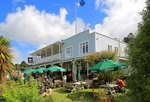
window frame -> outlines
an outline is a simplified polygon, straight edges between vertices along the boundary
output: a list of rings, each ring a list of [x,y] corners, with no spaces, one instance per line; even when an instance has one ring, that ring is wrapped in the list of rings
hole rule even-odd
[[[108,52],[112,52],[112,49],[113,46],[109,44],[108,47]],[[111,48],[111,49],[109,49],[109,45]]]
[[[86,41],[80,42],[79,45],[79,55],[81,55],[89,53],[89,41],[88,40]]]
[[[65,48],[65,54],[66,58],[68,58],[73,56],[73,46],[69,46]],[[70,54],[67,53],[67,50],[70,51]]]

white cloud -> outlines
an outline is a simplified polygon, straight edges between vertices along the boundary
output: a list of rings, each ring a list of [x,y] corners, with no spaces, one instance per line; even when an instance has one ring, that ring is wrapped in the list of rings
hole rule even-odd
[[[96,7],[94,8],[98,9],[100,7],[101,1],[102,0],[95,0],[95,5]]]
[[[28,51],[28,53],[29,57],[33,57],[29,55],[34,52],[35,52],[35,50],[32,50]]]
[[[7,36],[12,38],[13,39],[17,39],[28,42],[34,44],[38,45],[43,44],[50,44],[54,42],[59,40],[64,39],[71,36],[75,34],[75,26],[74,22],[72,23],[66,20],[66,16],[68,13],[65,8],[61,8],[60,11],[59,15],[57,15],[44,12],[46,11],[41,11],[41,12],[34,7],[36,6],[25,6],[25,9],[23,10],[22,11],[19,7],[15,13],[8,14],[6,19],[5,22],[0,24],[0,28],[1,32]],[[83,21],[80,19],[78,19],[78,24],[79,32],[83,30],[85,26],[84,25]]]
[[[13,63],[18,64],[19,64],[23,61],[27,61],[22,57],[22,54],[19,50],[18,48],[14,47],[10,48],[12,49],[12,55],[14,56]]]
[[[107,14],[107,17],[105,17],[102,24],[97,24],[96,23],[94,31],[95,30],[103,34],[105,34],[109,36],[114,37],[122,38],[128,35],[130,32],[135,33],[137,29],[137,22],[138,24],[141,20],[141,15],[140,17],[139,12],[141,12],[145,5],[145,0],[112,0],[95,0],[96,9],[97,9],[101,7],[99,6],[106,7],[100,10],[106,14]]]
[[[66,17],[68,13],[65,8],[61,8],[59,13],[58,15],[51,13],[46,13],[45,11],[41,11],[37,10],[35,6],[25,6],[25,9],[17,8],[16,12],[15,12],[8,14],[6,20],[5,18],[5,22],[0,23],[0,32],[7,37],[14,39],[20,42],[26,42],[30,44],[34,44],[38,49],[55,42],[69,37],[73,35],[75,35],[75,22],[72,22],[72,23],[66,20]],[[23,55],[23,53],[21,52],[16,48],[14,52],[15,56],[15,62],[22,61],[21,54]],[[85,26],[82,19],[78,18],[77,17],[78,27],[78,32],[82,32],[85,27]]]
[[[25,0],[13,0],[13,4],[15,4],[21,2],[25,3]]]

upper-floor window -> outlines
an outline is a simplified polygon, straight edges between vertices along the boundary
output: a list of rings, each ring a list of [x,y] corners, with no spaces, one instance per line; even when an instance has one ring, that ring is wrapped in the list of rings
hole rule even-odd
[[[48,48],[47,51],[47,56],[50,56],[51,54],[51,48]]]
[[[45,50],[44,49],[41,53],[41,58],[47,57],[46,56]]]
[[[66,50],[66,57],[71,57],[72,55],[72,47],[67,47]]]
[[[108,45],[108,51],[111,52],[112,52],[112,45]]]
[[[118,47],[115,47],[115,53],[118,54]]]
[[[88,41],[85,42],[80,43],[79,47],[80,45],[80,55],[83,54],[89,53],[88,52],[89,44]]]

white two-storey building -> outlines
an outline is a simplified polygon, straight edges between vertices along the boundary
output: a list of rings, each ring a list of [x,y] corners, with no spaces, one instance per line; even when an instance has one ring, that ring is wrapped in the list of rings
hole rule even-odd
[[[89,69],[88,63],[85,63],[84,60],[85,55],[89,54],[90,53],[104,51],[116,51],[119,60],[122,59],[126,58],[125,50],[126,46],[126,44],[125,43],[118,40],[119,39],[112,38],[102,34],[96,32],[90,33],[89,30],[86,30],[69,38],[59,41],[58,41],[43,48],[30,54],[33,58],[33,62],[32,64],[35,68],[43,66],[44,67],[48,67],[53,65],[57,65],[67,69],[67,70],[71,70],[75,75],[77,72],[77,61],[80,66],[80,72],[88,75],[88,67]]]

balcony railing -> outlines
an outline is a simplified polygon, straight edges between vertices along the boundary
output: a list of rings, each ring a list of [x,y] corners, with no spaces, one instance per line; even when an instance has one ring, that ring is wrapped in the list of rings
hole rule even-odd
[[[47,62],[51,62],[55,60],[60,60],[61,58],[61,54],[56,54],[51,56],[50,56],[38,59],[34,59],[34,63],[32,64],[38,64]]]

